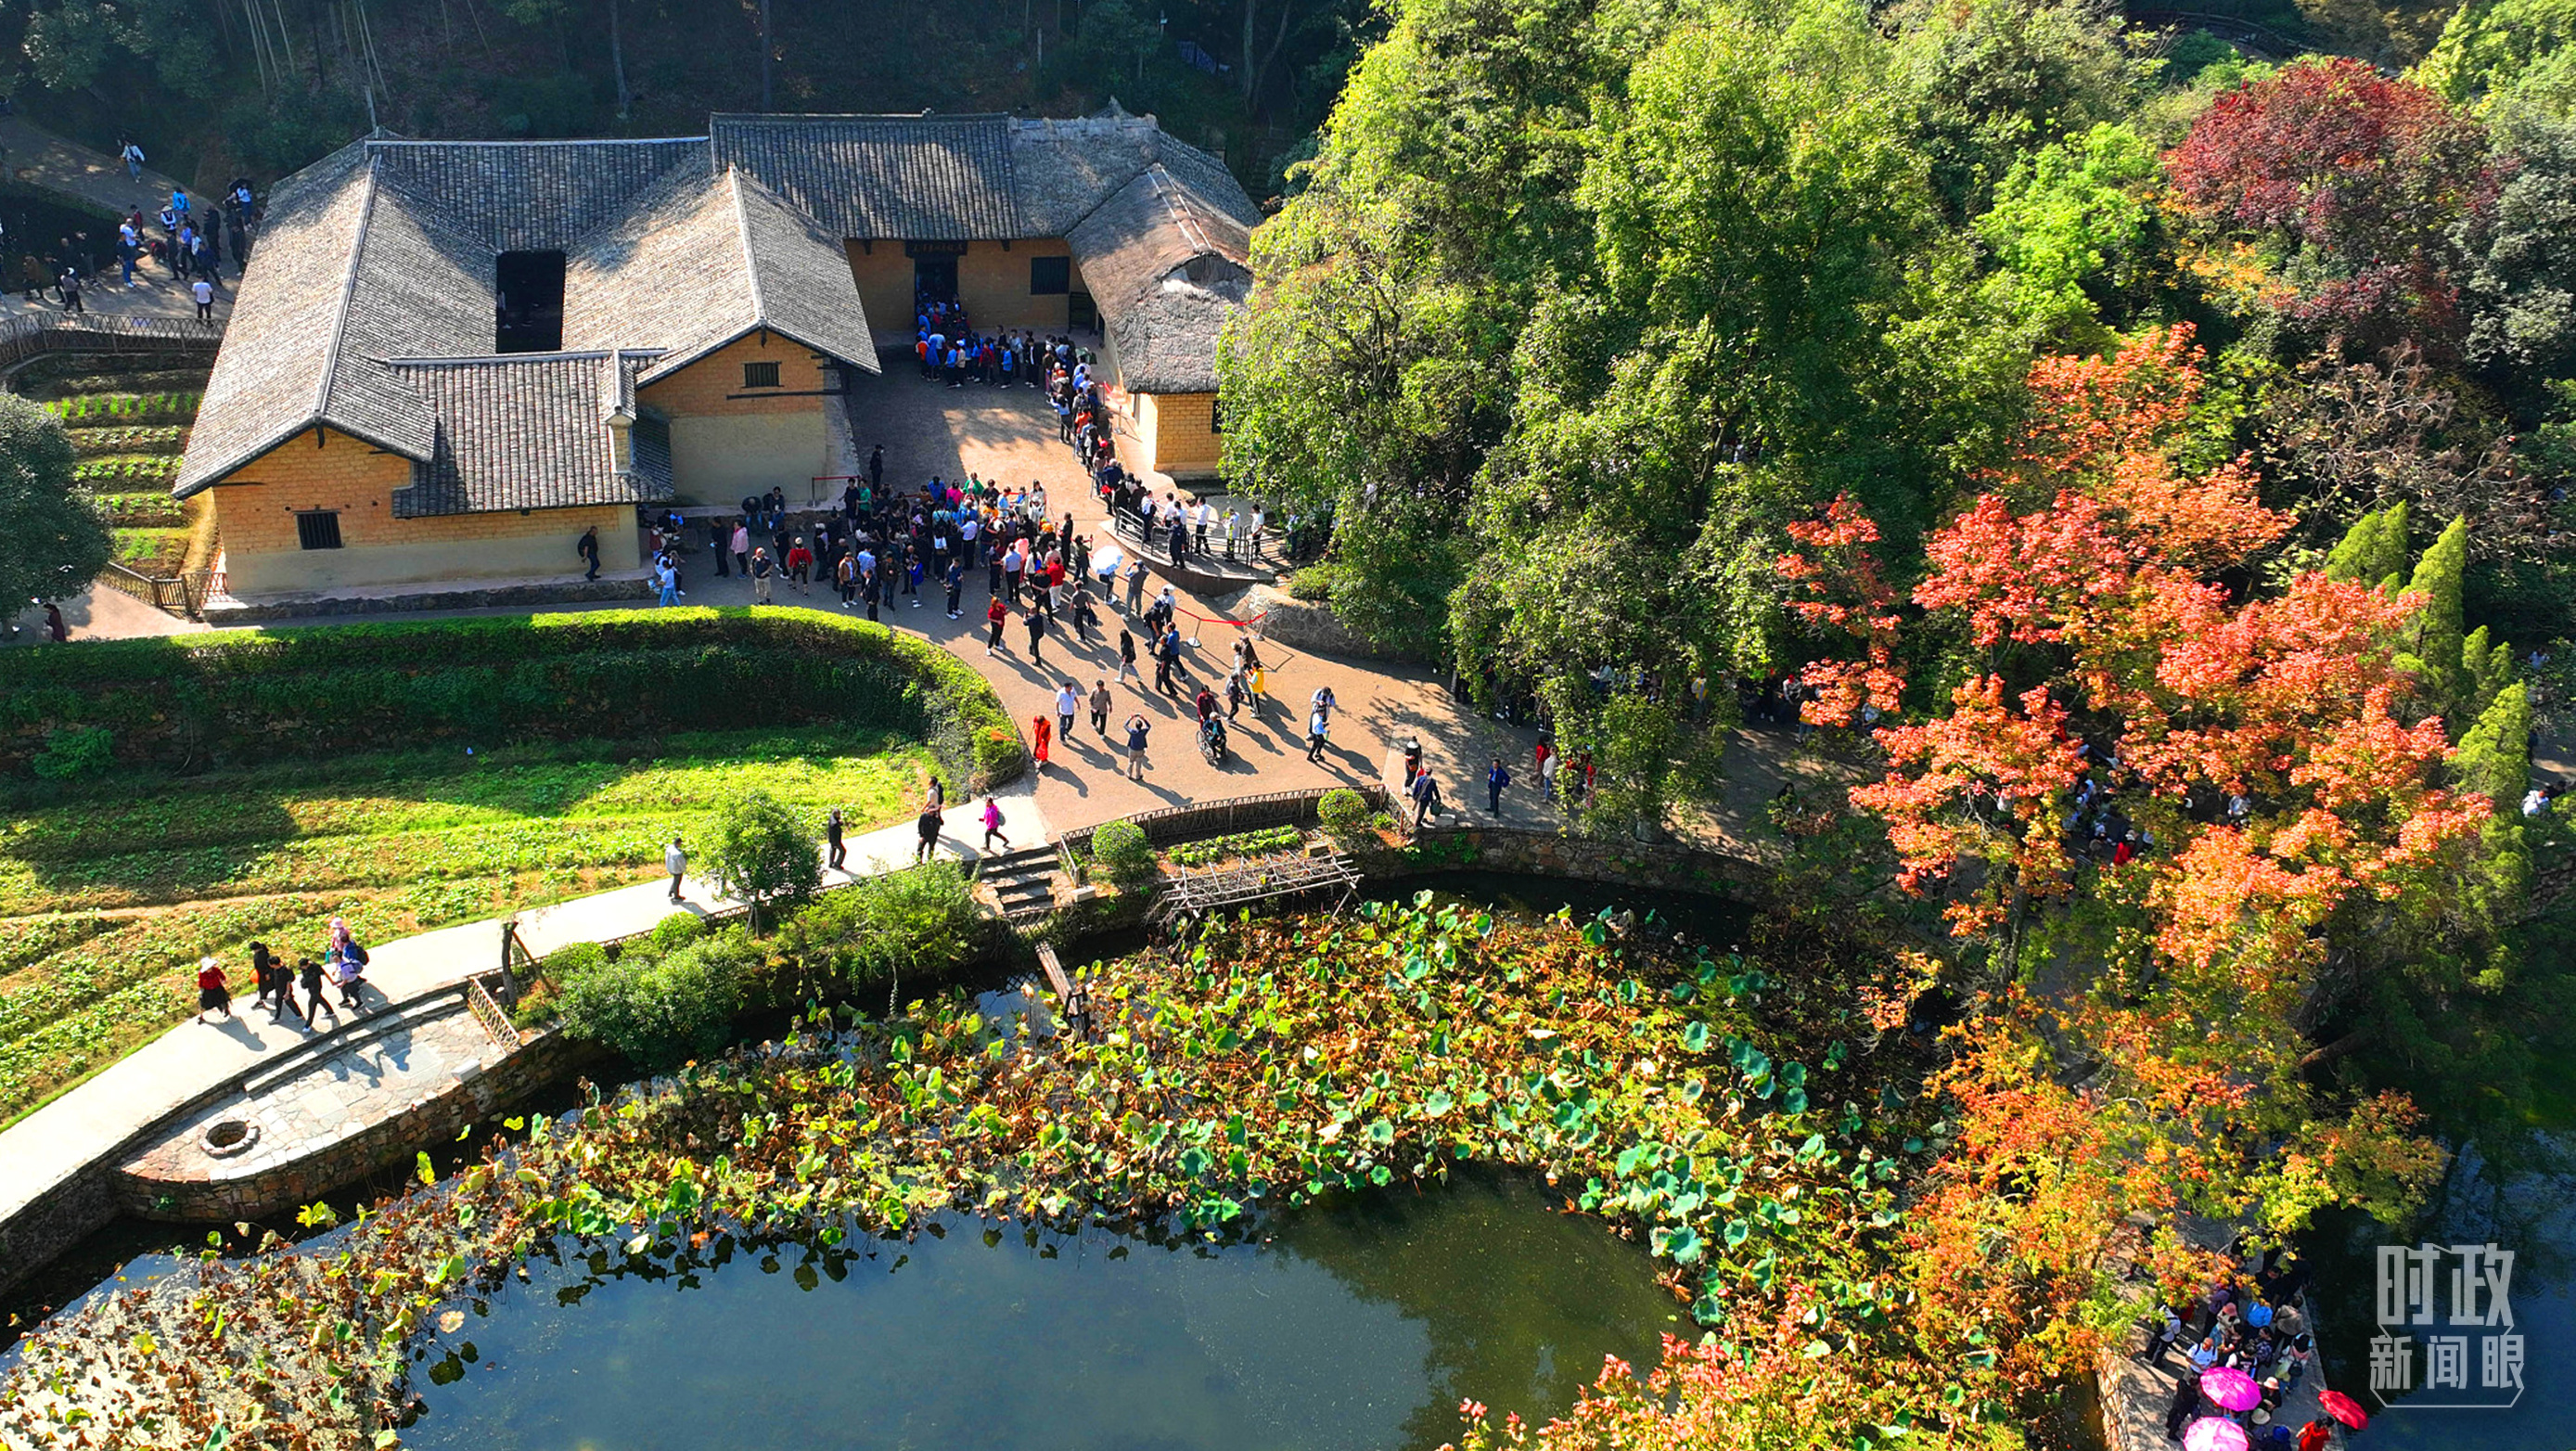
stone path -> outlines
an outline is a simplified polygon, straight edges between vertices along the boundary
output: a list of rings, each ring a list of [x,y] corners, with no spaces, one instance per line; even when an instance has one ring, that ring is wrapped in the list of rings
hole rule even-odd
[[[0,1133],[0,1227],[28,1205],[182,1106],[306,1041],[311,1031],[292,1022],[276,1023],[253,1005],[243,964],[226,963],[238,993],[233,1018],[184,1022]],[[453,988],[469,975],[491,971],[501,963],[501,925],[496,918],[372,945],[363,996],[371,1014]],[[518,917],[521,942],[539,957],[570,942],[607,940],[643,932],[673,911],[666,879],[526,911]],[[825,873],[827,888],[910,861],[917,837],[910,819],[847,839],[853,871]],[[1047,839],[1050,826],[1025,789],[999,798],[1007,835],[1022,842]],[[963,801],[951,805],[941,853],[973,861],[980,830]],[[683,907],[707,916],[739,907],[704,877],[692,876],[683,885]]]

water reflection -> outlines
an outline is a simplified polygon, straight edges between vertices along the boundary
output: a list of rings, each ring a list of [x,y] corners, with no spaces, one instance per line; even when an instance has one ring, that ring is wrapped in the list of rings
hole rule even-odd
[[[1553,1213],[1537,1193],[1482,1179],[1429,1195],[1383,1196],[1279,1218],[1248,1243],[1214,1246],[1089,1231],[1067,1237],[962,1221],[908,1243],[853,1242],[836,1250],[744,1247],[724,1265],[633,1268],[604,1256],[547,1264],[434,1347],[426,1416],[404,1434],[410,1447],[623,1451],[739,1445],[783,1448],[1045,1447],[1074,1451],[1312,1451],[1431,1447],[1456,1436],[1462,1396],[1541,1418],[1567,1406],[1609,1353],[1651,1367],[1659,1332],[1680,1326],[1645,1257],[1592,1220]]]
[[[2553,1129],[2532,1132],[2497,1154],[2474,1142],[2460,1150],[2440,1190],[2419,1223],[2399,1232],[2356,1214],[2325,1218],[2307,1243],[2319,1257],[2315,1287],[2331,1384],[2359,1398],[2374,1416],[2366,1442],[2381,1451],[2564,1451],[2576,1431],[2576,1131]],[[2374,1332],[2376,1247],[2385,1244],[2496,1245],[2516,1252],[2510,1298],[2515,1327],[2526,1339],[2525,1391],[2510,1409],[2410,1409],[2403,1395],[2385,1412],[2369,1389],[2369,1341]],[[2423,1335],[2448,1332],[2438,1326],[2418,1330],[2413,1368],[2419,1387],[2424,1373]],[[2437,1285],[2438,1315],[2449,1315],[2451,1288]],[[2450,1400],[2455,1395],[2426,1396],[2419,1391],[2414,1400]]]

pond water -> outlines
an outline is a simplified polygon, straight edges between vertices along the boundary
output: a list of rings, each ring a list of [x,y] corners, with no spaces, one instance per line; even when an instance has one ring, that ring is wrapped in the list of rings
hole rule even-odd
[[[1462,1397],[1541,1419],[1565,1409],[1611,1354],[1651,1369],[1662,1333],[1686,1328],[1645,1255],[1592,1219],[1557,1213],[1536,1189],[1473,1176],[1429,1194],[1385,1194],[1273,1216],[1238,1243],[1214,1244],[1089,1229],[1070,1235],[956,1219],[908,1242],[853,1240],[838,1249],[740,1246],[720,1266],[638,1268],[611,1257],[544,1261],[433,1348],[417,1380],[428,1407],[404,1445],[484,1451],[645,1451],[726,1445],[777,1448],[1015,1447],[1106,1451],[1411,1451],[1455,1439]]]
[[[2374,1417],[2363,1442],[2377,1451],[2561,1451],[2576,1441],[2576,1129],[2535,1129],[2502,1160],[2468,1143],[2419,1223],[2395,1231],[2356,1214],[2327,1219],[2304,1243],[2316,1259],[2314,1293],[2330,1383],[2359,1399]],[[2435,1325],[2394,1327],[2412,1338],[2412,1392],[2381,1397],[2371,1391],[2370,1344],[2376,1333],[2379,1246],[2495,1246],[2515,1254],[2508,1287],[2513,1332],[2523,1336],[2523,1391],[2510,1407],[2457,1408],[2457,1402],[2505,1400],[2512,1392],[2481,1387],[2480,1339],[2505,1333],[2502,1326],[2453,1327],[2451,1274],[2463,1266],[2460,1255],[2443,1253],[2435,1279]],[[2427,1336],[2468,1336],[2462,1389],[2426,1387]]]

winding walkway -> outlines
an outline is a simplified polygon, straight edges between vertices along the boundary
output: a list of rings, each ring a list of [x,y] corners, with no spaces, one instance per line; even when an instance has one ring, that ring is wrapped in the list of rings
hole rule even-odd
[[[209,1023],[183,1022],[0,1133],[0,1286],[25,1269],[9,1246],[18,1216],[100,1162],[114,1160],[138,1137],[183,1107],[312,1040],[314,1034],[297,1023],[272,1021],[251,1002],[251,985],[238,981],[234,1016]],[[364,994],[370,1017],[450,990],[469,976],[494,970],[501,962],[502,919],[486,919],[371,946]],[[524,911],[517,918],[522,945],[539,957],[570,943],[614,940],[642,933],[673,911],[666,878]],[[909,864],[917,841],[915,825],[908,821],[847,838],[851,870],[825,870],[826,889]],[[1025,787],[999,799],[1008,837],[1024,842],[1048,839],[1048,824]],[[979,859],[968,801],[951,806],[941,850],[967,862]],[[702,875],[683,883],[684,908],[704,916],[722,914],[741,907]],[[237,980],[243,965],[227,963]]]

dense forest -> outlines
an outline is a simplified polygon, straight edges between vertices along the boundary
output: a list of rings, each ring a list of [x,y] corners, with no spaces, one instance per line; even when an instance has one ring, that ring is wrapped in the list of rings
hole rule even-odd
[[[2406,1223],[2463,1132],[2517,1121],[2555,1094],[2570,1005],[2567,831],[2531,761],[2575,685],[2568,490],[2576,474],[2576,10],[2561,0],[2478,0],[2436,15],[2338,6],[2221,38],[2053,0],[1404,0],[1350,78],[1298,188],[1255,238],[1256,293],[1224,341],[1230,476],[1336,519],[1331,554],[1294,583],[1377,641],[1447,665],[1490,708],[1549,721],[1589,831],[1690,833],[1750,715],[1792,709],[1833,784],[1776,800],[1794,906],[1878,968],[1854,1027],[1939,1035],[1943,1152],[1894,1237],[1904,1312],[1792,1290],[1796,1324],[1733,1324],[1689,1369],[1684,1428],[1624,1406],[1560,1445],[1753,1445],[1755,1405],[1822,1402],[1803,1445],[1871,1445],[1895,1407],[1871,1390],[1977,1365],[2023,1393],[2089,1372],[2134,1314],[2119,1272],[2136,1257],[2189,1297],[2213,1272],[2174,1228],[2189,1213],[2292,1235],[2330,1206]],[[1970,1443],[1989,1434],[1917,1399],[1904,1408]]]
[[[959,5],[902,0],[379,0],[46,0],[0,11],[0,36],[18,60],[5,82],[14,109],[105,150],[130,137],[171,174],[207,186],[244,172],[265,183],[378,125],[409,136],[468,138],[685,135],[701,133],[710,110],[1084,114],[1114,98],[1130,111],[1156,113],[1173,132],[1224,157],[1256,197],[1272,196],[1334,99],[1348,66],[1383,24],[1362,0],[981,0]]]

